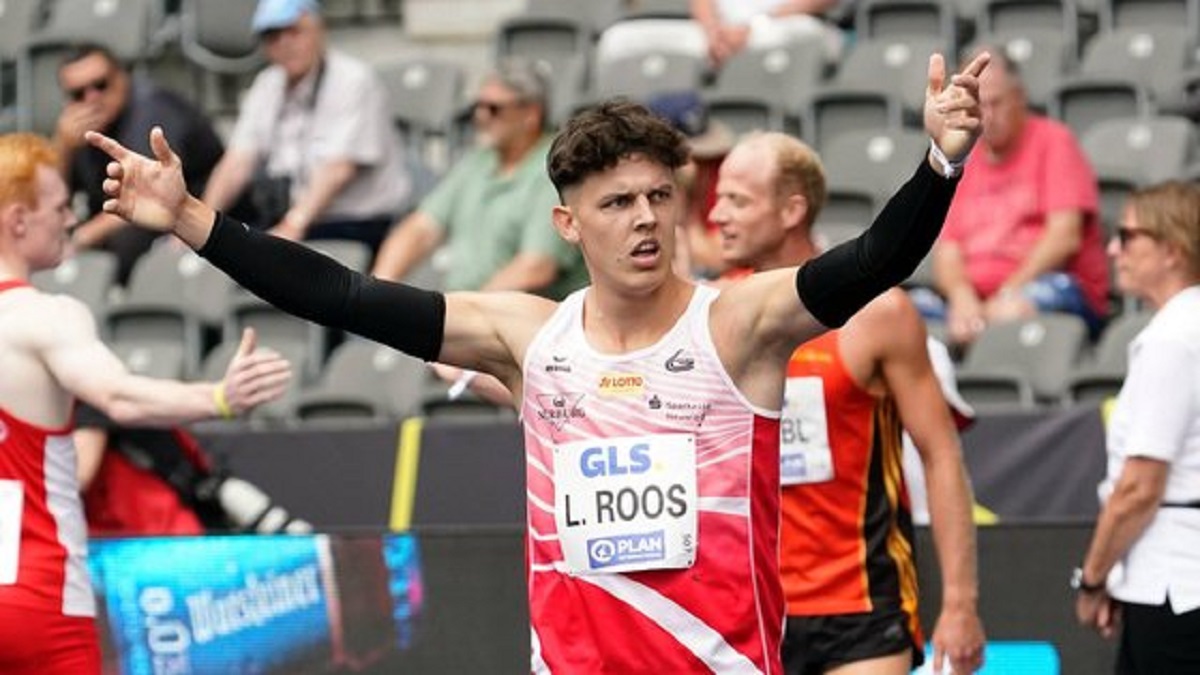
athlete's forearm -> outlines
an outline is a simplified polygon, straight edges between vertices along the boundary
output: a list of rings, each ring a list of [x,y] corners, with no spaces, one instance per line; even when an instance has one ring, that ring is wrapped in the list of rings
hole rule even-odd
[[[255,231],[224,215],[218,215],[210,235],[198,252],[248,290],[286,312],[325,325],[343,329],[393,347],[410,355],[429,361],[436,360],[442,344],[446,302],[442,294],[405,285],[377,280],[351,270],[304,245]]]
[[[914,174],[893,196],[876,217],[870,228],[859,237],[836,247],[809,261],[797,272],[796,285],[801,299],[808,311],[826,327],[842,326],[852,315],[881,293],[907,279],[928,253],[939,234],[959,179],[939,177],[924,159]]]

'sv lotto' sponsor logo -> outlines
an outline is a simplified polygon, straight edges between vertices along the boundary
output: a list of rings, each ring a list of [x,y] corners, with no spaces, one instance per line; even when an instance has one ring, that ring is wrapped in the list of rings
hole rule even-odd
[[[645,386],[644,376],[638,374],[610,372],[601,374],[598,385],[599,394],[603,396],[637,396],[643,393]]]

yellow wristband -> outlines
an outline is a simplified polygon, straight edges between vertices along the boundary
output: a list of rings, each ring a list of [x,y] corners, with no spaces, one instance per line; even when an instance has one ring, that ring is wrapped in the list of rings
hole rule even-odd
[[[224,419],[231,419],[235,417],[234,412],[229,405],[225,395],[224,387],[225,383],[222,381],[216,384],[213,390],[213,399],[218,415]]]

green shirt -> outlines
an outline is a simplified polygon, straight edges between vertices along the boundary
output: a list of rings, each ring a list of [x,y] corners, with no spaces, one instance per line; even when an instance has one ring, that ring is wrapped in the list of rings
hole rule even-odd
[[[475,150],[461,159],[420,205],[419,210],[431,217],[442,231],[451,256],[445,279],[446,290],[478,290],[519,253],[534,253],[552,257],[558,264],[558,275],[552,285],[537,292],[558,300],[589,281],[579,249],[560,238],[551,221],[551,210],[558,202],[557,194],[546,173],[545,163],[550,143],[549,136],[542,138],[515,170],[505,177],[498,174],[499,155],[491,149]]]

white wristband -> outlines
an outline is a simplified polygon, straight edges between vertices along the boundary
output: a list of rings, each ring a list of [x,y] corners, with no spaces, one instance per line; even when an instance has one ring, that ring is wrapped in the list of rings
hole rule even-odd
[[[949,179],[959,176],[962,172],[964,161],[951,161],[938,146],[932,138],[930,140],[930,154],[938,168],[939,173],[946,178]]]

